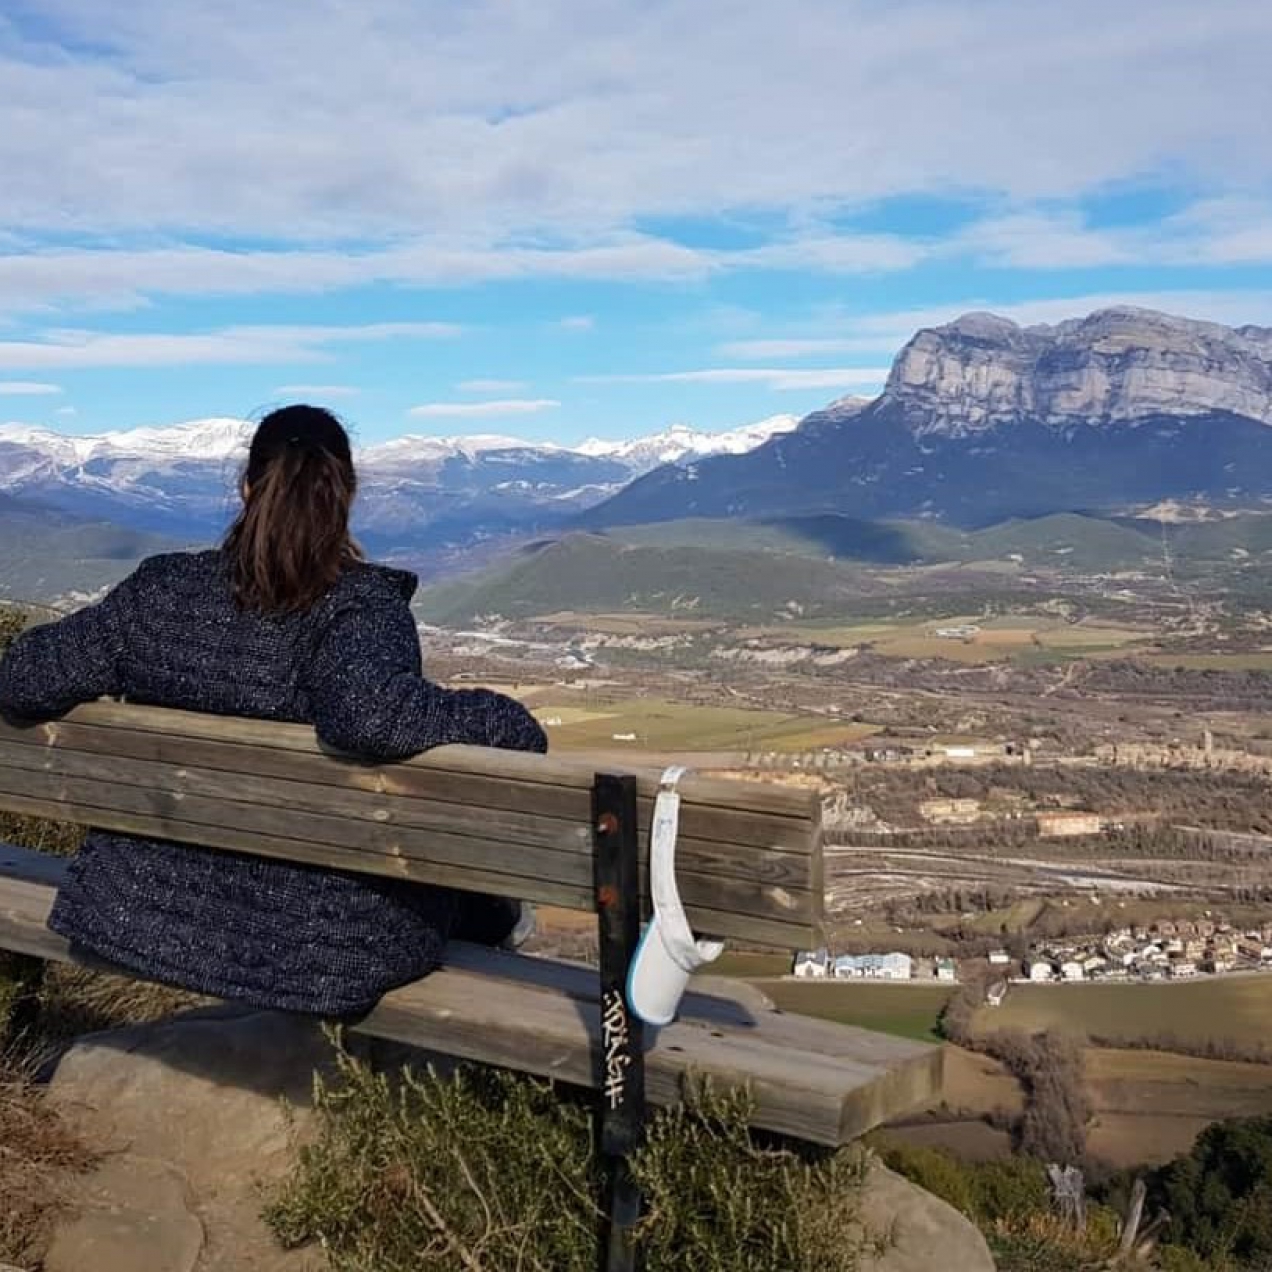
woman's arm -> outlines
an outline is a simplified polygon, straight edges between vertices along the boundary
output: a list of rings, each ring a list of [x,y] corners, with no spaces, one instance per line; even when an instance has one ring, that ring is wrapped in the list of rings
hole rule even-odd
[[[133,620],[136,572],[95,605],[84,608],[60,620],[32,628],[18,636],[0,661],[0,714],[21,719],[45,719],[55,717],[79,703],[107,695],[118,695],[124,691],[120,663]]]
[[[547,751],[547,736],[525,707],[511,698],[484,689],[450,690],[423,678],[418,634],[408,606],[397,600],[383,605],[350,607],[333,618],[303,679],[318,736],[324,743],[341,750],[380,759],[401,759],[440,745],[459,743],[541,752]]]

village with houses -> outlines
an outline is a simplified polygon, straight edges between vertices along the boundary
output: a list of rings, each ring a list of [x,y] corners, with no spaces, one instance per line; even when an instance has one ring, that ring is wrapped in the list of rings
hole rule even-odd
[[[992,1006],[1002,999],[1008,983],[1053,984],[1178,980],[1242,972],[1272,972],[1272,921],[1259,928],[1240,930],[1223,920],[1203,918],[1194,921],[1162,919],[1146,926],[1128,925],[1104,934],[1036,944],[1021,958],[1003,948],[992,949],[984,959],[962,960],[969,968],[987,963],[993,979],[988,997]],[[899,952],[832,955],[825,948],[797,953],[789,975],[800,979],[945,982],[954,984],[965,979],[963,965],[952,957],[922,958]]]

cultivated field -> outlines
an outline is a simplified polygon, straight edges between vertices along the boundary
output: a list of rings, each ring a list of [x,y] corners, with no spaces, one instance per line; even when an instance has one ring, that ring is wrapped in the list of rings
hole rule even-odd
[[[554,750],[612,749],[623,742],[634,751],[668,752],[744,752],[756,750],[802,751],[846,745],[870,733],[870,727],[852,724],[829,724],[815,717],[791,713],[680,703],[652,697],[633,698],[611,703],[581,704],[565,697],[536,696],[531,705],[537,718],[546,726]]]
[[[1200,1045],[1221,1040],[1246,1049],[1272,1044],[1272,974],[1218,976],[1180,984],[1116,985],[1084,984],[1048,986],[1015,985],[1000,1008],[980,1008],[972,1024],[977,1031],[1016,1028],[1032,1031],[1055,1029],[1100,1039],[1132,1043],[1169,1034],[1186,1044]]]
[[[791,979],[763,979],[755,981],[780,1009],[924,1041],[937,1039],[937,1020],[952,991],[948,986],[909,984],[892,985],[802,981]]]
[[[975,665],[998,662],[1064,656],[1091,657],[1130,650],[1133,646],[1151,643],[1154,634],[1146,629],[1090,623],[1068,623],[1061,619],[1024,615],[986,620],[965,614],[941,619],[892,623],[882,622],[846,625],[799,624],[746,628],[736,633],[737,638],[795,643],[800,641],[841,648],[869,646],[875,654],[904,659],[938,659]],[[964,636],[938,636],[938,630],[976,627],[976,631]]]

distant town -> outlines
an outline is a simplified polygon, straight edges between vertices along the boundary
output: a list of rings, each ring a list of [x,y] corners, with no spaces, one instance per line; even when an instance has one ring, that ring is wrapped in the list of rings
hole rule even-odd
[[[960,982],[969,968],[980,972],[985,964],[1001,983],[1060,984],[1082,982],[1164,981],[1238,972],[1272,972],[1272,923],[1240,930],[1223,920],[1205,918],[1194,921],[1162,919],[1147,926],[1136,924],[1119,927],[1107,933],[1031,945],[1024,954],[1014,954],[1006,948],[991,949],[984,959],[922,958],[899,952],[833,955],[825,948],[796,954],[790,975],[802,979]]]

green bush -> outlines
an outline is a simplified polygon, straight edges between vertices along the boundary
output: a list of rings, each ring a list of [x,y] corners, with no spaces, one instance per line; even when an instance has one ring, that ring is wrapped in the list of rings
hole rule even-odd
[[[941,1149],[890,1142],[885,1136],[880,1138],[878,1152],[885,1165],[952,1205],[984,1229],[1000,1221],[1015,1221],[1051,1211],[1050,1188],[1043,1165],[1033,1158],[1013,1157],[1000,1161],[977,1162],[964,1161]]]
[[[595,1272],[600,1188],[592,1098],[575,1098],[548,1084],[499,1071],[463,1069],[451,1076],[406,1071],[391,1080],[341,1051],[334,1085],[318,1081],[315,1093],[320,1125],[317,1141],[301,1149],[296,1171],[267,1210],[267,1219],[285,1245],[319,1241],[337,1272],[472,1272],[473,1268],[541,1272]],[[648,1202],[639,1233],[650,1272],[853,1272],[862,1240],[853,1230],[864,1160],[857,1152],[804,1151],[759,1145],[746,1129],[747,1100],[698,1091],[686,1105],[653,1116],[645,1146],[633,1158],[633,1170]]]
[[[1055,1212],[1044,1166],[1033,1158],[1019,1156],[987,1162],[964,1161],[941,1149],[888,1142],[884,1135],[878,1149],[884,1164],[947,1201],[983,1229],[1000,1272],[1104,1272],[1117,1250],[1118,1220],[1112,1209],[1090,1204],[1085,1227],[1077,1232],[1062,1222]]]
[[[1216,1266],[1261,1272],[1272,1265],[1272,1117],[1263,1116],[1217,1122],[1202,1130],[1189,1153],[1152,1172],[1147,1179],[1150,1207],[1167,1211],[1171,1219],[1165,1234],[1168,1241],[1209,1258]]]

